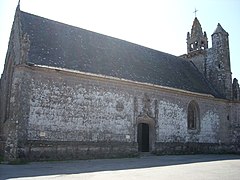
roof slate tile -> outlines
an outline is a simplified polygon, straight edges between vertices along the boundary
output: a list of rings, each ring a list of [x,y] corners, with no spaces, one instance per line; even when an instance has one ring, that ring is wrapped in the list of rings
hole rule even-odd
[[[21,18],[22,30],[25,35],[26,32],[29,36],[30,42],[30,48],[27,61],[35,64],[63,68],[70,69],[79,71],[116,77],[141,82],[176,88],[199,93],[211,94],[217,97],[220,95],[213,89],[204,77],[191,62],[185,59],[168,54],[118,39],[86,30],[61,23],[27,13],[21,11]]]

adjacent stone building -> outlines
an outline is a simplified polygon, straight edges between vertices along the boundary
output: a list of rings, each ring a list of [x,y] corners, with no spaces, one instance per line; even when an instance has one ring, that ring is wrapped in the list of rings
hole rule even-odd
[[[197,18],[194,19],[192,30],[187,36],[187,54],[178,57],[131,43],[121,40],[57,22],[21,11],[18,6],[16,13],[9,42],[5,65],[0,84],[1,95],[0,112],[0,145],[1,153],[7,161],[19,159],[37,160],[54,159],[78,159],[129,156],[136,155],[141,152],[149,152],[157,154],[218,153],[240,153],[240,112],[239,85],[237,79],[232,82],[229,52],[228,34],[219,23],[212,36],[213,47],[208,49],[208,39]]]

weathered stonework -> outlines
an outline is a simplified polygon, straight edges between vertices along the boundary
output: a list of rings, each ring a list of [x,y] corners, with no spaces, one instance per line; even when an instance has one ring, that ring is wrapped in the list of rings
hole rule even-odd
[[[58,159],[62,158],[67,159],[80,159],[100,157],[131,156],[138,154],[137,133],[137,124],[143,122],[151,124],[151,118],[154,122],[151,151],[158,154],[173,153],[207,152],[211,146],[213,153],[217,148],[220,153],[222,148],[228,152],[226,144],[238,142],[238,132],[230,131],[231,124],[236,124],[230,120],[239,121],[239,117],[232,117],[228,120],[225,114],[230,114],[228,107],[232,105],[226,100],[216,100],[212,97],[186,92],[181,92],[138,84],[133,84],[119,80],[115,80],[55,70],[41,67],[36,67],[18,66],[15,71],[17,77],[13,85],[17,88],[22,81],[21,92],[25,97],[24,104],[15,103],[15,109],[18,109],[20,119],[16,125],[17,131],[9,131],[9,136],[12,136],[11,132],[17,132],[17,148],[15,153],[17,157],[35,160],[46,159]],[[201,113],[200,120],[200,131],[192,134],[187,128],[187,108],[188,104],[191,100],[195,100],[199,104],[199,108]],[[20,113],[25,108],[29,109],[28,114],[24,115]],[[238,152],[233,147],[230,152]],[[12,99],[22,99],[16,96]],[[13,117],[13,121],[16,121],[17,117]],[[119,108],[119,102],[121,102],[121,108]],[[231,112],[235,115],[239,109],[235,112]],[[12,126],[11,130],[16,130]],[[232,142],[228,141],[232,138]]]
[[[202,31],[201,25],[200,25],[199,21],[195,19],[193,23],[192,32],[195,32],[192,37],[188,36],[187,39],[188,54],[182,55],[181,57],[191,60],[198,69],[205,77],[211,84],[223,97],[231,100],[233,97],[231,68],[230,63],[230,55],[229,48],[228,33],[222,28],[220,24],[218,24],[217,28],[212,35],[212,48],[208,48],[207,41],[206,37]],[[193,48],[190,48],[190,45],[195,43],[195,44],[199,45]]]
[[[233,86],[232,84],[233,88],[232,86],[233,92],[233,100],[238,101],[240,100],[240,90],[238,81],[235,77],[233,80]]]
[[[131,78],[137,74],[131,73],[128,80],[117,76],[111,76],[64,68],[57,66],[45,65],[58,55],[53,54],[48,61],[35,54],[39,49],[38,45],[31,42],[31,34],[23,33],[18,8],[16,15],[10,40],[4,72],[1,78],[0,88],[1,92],[0,115],[0,153],[6,161],[13,161],[17,159],[33,160],[64,159],[80,159],[135,156],[144,151],[159,154],[219,153],[240,153],[240,117],[239,86],[235,79],[232,87],[228,42],[228,34],[219,26],[213,36],[213,48],[208,48],[206,33],[202,33],[200,23],[195,20],[191,34],[188,34],[188,54],[181,57],[190,59],[191,63],[180,58],[176,59],[184,62],[195,76],[198,80],[190,78],[192,84],[180,86],[178,79],[168,79],[165,86],[144,81],[136,81]],[[137,55],[145,48],[130,44],[116,44],[122,41],[111,41],[110,37],[94,36],[91,32],[88,38],[92,37],[90,46],[99,41],[92,39],[99,37],[103,45],[105,37],[110,44],[125,49],[131,48],[136,54],[129,54],[125,56],[137,56],[133,60],[137,69],[134,73],[138,73],[138,67],[142,66]],[[160,61],[170,70],[175,70],[169,62],[177,62],[175,57],[147,49],[144,54],[145,58],[167,58]],[[86,67],[93,62],[92,57],[83,57],[89,60],[75,65]],[[44,64],[35,64],[29,61],[30,51],[33,58],[37,58]],[[151,67],[146,75],[146,79],[155,76]],[[189,71],[179,71],[176,75],[187,76]],[[108,56],[117,57],[119,52],[115,50]],[[59,63],[63,66],[66,61],[62,61],[63,56],[58,56]],[[205,85],[209,90],[204,92],[198,83]],[[41,48],[41,53],[45,55],[51,53]],[[194,122],[195,126],[190,127],[189,119]],[[34,17],[37,22],[42,22],[42,18]],[[25,14],[27,20],[33,16]],[[157,76],[165,77],[159,71]],[[99,46],[98,51],[105,52]],[[121,68],[118,75],[123,75]],[[178,81],[175,85],[170,80]],[[58,52],[55,48],[52,52]],[[106,47],[110,48],[108,42]],[[35,46],[32,50],[31,46]]]
[[[208,134],[204,140],[205,137],[201,137],[203,143],[208,141],[211,143],[217,143],[217,140],[220,146],[223,143],[230,143],[230,144],[234,142],[237,146],[233,146],[229,145],[229,149],[231,152],[239,150],[239,112],[238,108],[239,104],[239,86],[236,78],[233,82],[232,81],[230,61],[229,50],[228,33],[218,24],[217,28],[212,35],[212,48],[200,49],[194,49],[193,51],[189,51],[188,54],[183,55],[180,57],[186,58],[192,61],[198,69],[218,92],[220,92],[222,96],[229,100],[233,100],[233,102],[221,108],[220,112],[218,107],[213,111],[209,111],[207,116],[202,118],[202,123],[211,121],[209,122],[214,123],[206,129],[206,131],[201,128],[201,131],[205,131],[204,134]],[[202,30],[200,24],[199,27],[194,30],[200,32],[196,33],[202,35]],[[210,128],[215,128],[220,130],[216,134],[210,133],[214,130]],[[227,146],[222,146],[224,151],[227,151]],[[202,39],[202,36],[197,38]]]

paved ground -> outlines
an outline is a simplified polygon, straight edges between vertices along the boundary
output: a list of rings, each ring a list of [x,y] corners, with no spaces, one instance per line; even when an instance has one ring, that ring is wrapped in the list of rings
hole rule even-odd
[[[224,179],[231,180],[233,179],[240,180],[240,155],[182,155],[180,156],[146,156],[138,158],[120,159],[91,160],[54,162],[38,162],[21,165],[0,165],[0,179],[16,179],[20,180],[27,179],[38,179],[50,180],[54,179],[59,180],[73,180],[77,179],[86,180],[93,180],[97,179],[110,180],[120,179],[129,180],[142,180],[149,179],[147,180],[164,179],[197,179],[201,180],[210,179]]]

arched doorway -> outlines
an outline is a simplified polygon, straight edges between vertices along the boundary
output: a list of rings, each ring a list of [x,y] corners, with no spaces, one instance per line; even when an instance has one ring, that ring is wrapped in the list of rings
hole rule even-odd
[[[145,114],[143,115],[142,115],[137,118],[136,127],[136,138],[138,145],[138,151],[141,152],[153,152],[155,148],[155,136],[156,130],[155,125],[155,121],[154,119],[149,117],[149,116]]]
[[[149,125],[145,123],[139,123],[138,126],[138,136],[137,134],[138,140],[137,140],[138,142],[138,151],[141,152],[149,152]]]

